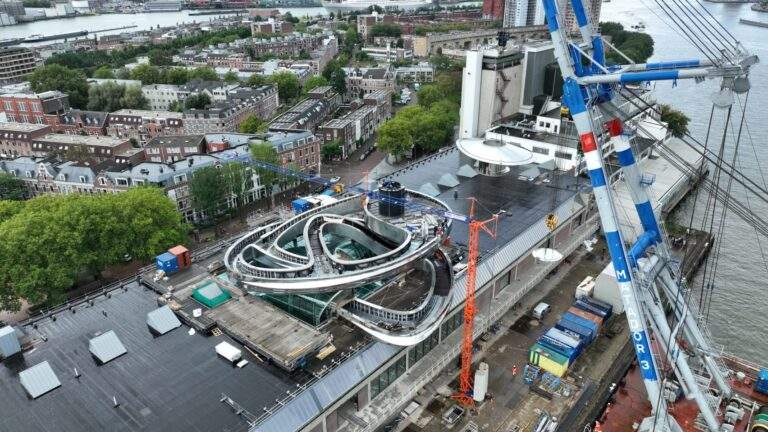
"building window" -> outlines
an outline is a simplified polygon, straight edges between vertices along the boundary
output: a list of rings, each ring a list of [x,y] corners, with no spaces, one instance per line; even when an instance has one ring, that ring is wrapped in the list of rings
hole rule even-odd
[[[554,156],[557,158],[568,160],[570,160],[572,159],[572,155],[570,153],[564,152],[555,151]]]
[[[86,183],[86,177],[84,176],[79,176],[79,179],[80,183]]]
[[[117,178],[116,181],[117,185],[122,186],[128,186],[128,179],[126,178]]]
[[[179,183],[181,183],[187,181],[187,177],[185,173],[181,174],[174,176],[174,182],[178,184]]]
[[[32,178],[32,172],[30,171],[25,171],[25,176],[28,178]]]
[[[371,385],[371,397],[372,399],[376,397],[406,371],[406,360],[405,356],[403,356],[372,380]]]
[[[13,110],[13,105],[11,101],[4,101],[4,107],[6,111],[10,111]]]
[[[18,110],[21,111],[25,111],[27,110],[26,103],[24,102],[19,102],[17,103],[18,107]]]
[[[439,332],[433,332],[430,337],[423,341],[417,344],[410,350],[409,355],[409,367],[414,367],[412,366],[427,354],[439,343]]]
[[[549,149],[535,146],[533,146],[532,149],[533,152],[545,155],[549,155]]]
[[[462,323],[463,315],[461,310],[454,314],[453,317],[446,319],[442,325],[441,331],[443,339],[452,333],[456,328],[460,327]]]

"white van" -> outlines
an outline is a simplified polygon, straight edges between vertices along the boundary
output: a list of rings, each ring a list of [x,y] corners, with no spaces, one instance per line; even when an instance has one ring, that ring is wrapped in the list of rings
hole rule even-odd
[[[533,310],[532,315],[535,318],[539,320],[543,319],[546,314],[551,310],[551,306],[548,304],[544,302],[539,302],[541,303],[537,304]]]

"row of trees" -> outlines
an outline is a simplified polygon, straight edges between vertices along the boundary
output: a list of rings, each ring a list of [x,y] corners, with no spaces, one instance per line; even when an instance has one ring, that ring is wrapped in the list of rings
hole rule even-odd
[[[87,109],[90,110],[111,112],[123,109],[144,109],[148,108],[148,102],[142,93],[141,87],[135,85],[127,86],[110,82],[89,87]]]
[[[40,196],[28,201],[0,201],[0,310],[18,310],[22,298],[34,303],[58,304],[65,299],[67,290],[84,277],[99,275],[107,266],[121,262],[128,256],[147,261],[168,247],[185,242],[188,228],[183,222],[172,201],[159,189],[141,186],[120,194],[85,195],[81,194]]]
[[[250,167],[238,162],[231,162],[218,166],[210,166],[196,170],[189,183],[189,190],[193,207],[198,211],[203,213],[205,222],[212,222],[223,216],[230,214],[234,209],[244,204],[246,196],[254,188],[253,175],[257,174],[261,185],[270,197],[275,186],[284,189],[297,182],[297,179],[262,168]],[[251,157],[256,160],[280,166],[280,158],[274,146],[265,142],[258,142],[250,146]],[[289,164],[287,168],[296,171],[300,169],[294,164]]]
[[[458,121],[461,86],[460,76],[455,73],[443,73],[438,75],[435,84],[423,85],[417,93],[418,105],[403,108],[394,117],[383,124],[378,131],[377,147],[380,151],[400,157],[413,150],[424,153],[432,152],[452,142],[454,134],[454,128]]]
[[[119,68],[135,60],[137,56],[153,54],[149,57],[161,62],[180,49],[188,47],[203,46],[224,42],[228,42],[249,37],[251,33],[249,27],[244,26],[225,29],[212,32],[201,32],[193,35],[176,38],[163,44],[147,44],[127,47],[120,49],[108,51],[102,50],[96,50],[77,52],[67,52],[55,54],[46,60],[46,64],[57,64],[74,69],[82,69],[89,73],[96,69],[106,65],[114,69]]]

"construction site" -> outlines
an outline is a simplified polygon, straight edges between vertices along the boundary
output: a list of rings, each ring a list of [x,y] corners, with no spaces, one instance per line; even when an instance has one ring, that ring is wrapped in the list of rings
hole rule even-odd
[[[253,160],[254,166],[323,185],[324,192],[294,201],[292,211],[281,209],[235,237],[194,253],[174,246],[134,277],[48,311],[0,334],[4,367],[0,369],[0,431],[184,431],[315,432],[398,430],[417,431],[579,431],[594,424],[628,370],[639,369],[649,381],[645,350],[653,339],[628,318],[640,304],[654,312],[651,299],[628,299],[628,273],[641,275],[661,259],[678,266],[661,221],[708,172],[703,155],[673,138],[656,111],[653,91],[630,80],[631,93],[616,94],[609,107],[586,121],[576,102],[567,105],[560,94],[545,90],[569,84],[548,72],[563,53],[555,40],[468,50],[464,69],[461,113],[456,144],[408,163],[386,176],[341,188],[328,180]],[[656,335],[669,334],[663,312],[650,321]],[[700,360],[713,388],[720,383],[704,354]],[[660,288],[671,300],[677,286],[670,277]],[[694,255],[703,255],[706,241],[700,240]]]

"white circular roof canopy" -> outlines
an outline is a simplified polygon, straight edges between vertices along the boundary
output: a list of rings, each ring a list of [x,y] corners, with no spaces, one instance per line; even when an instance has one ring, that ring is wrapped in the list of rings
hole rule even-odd
[[[457,146],[463,154],[473,159],[478,161],[496,165],[509,166],[517,166],[532,163],[533,156],[531,151],[512,145],[504,143],[498,140],[488,140],[481,138],[465,138],[457,140]]]

